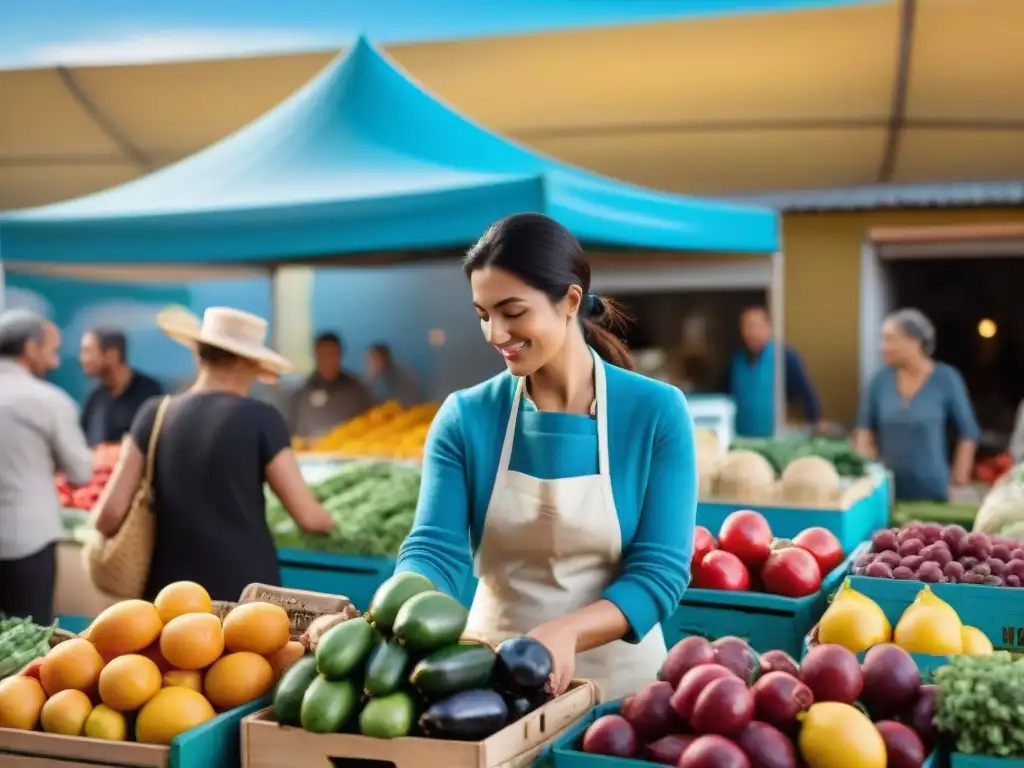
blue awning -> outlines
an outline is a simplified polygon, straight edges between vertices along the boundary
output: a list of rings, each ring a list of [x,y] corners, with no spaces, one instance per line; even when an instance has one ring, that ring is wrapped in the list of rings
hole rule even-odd
[[[771,253],[779,248],[780,228],[776,212],[763,208],[663,194],[621,183],[549,159],[480,127],[429,95],[365,39],[281,105],[226,139],[176,164],[138,180],[71,201],[0,216],[0,256],[7,262],[95,263],[266,263],[350,254],[462,247],[476,239],[494,220],[518,211],[540,211],[557,218],[591,246],[744,253]]]

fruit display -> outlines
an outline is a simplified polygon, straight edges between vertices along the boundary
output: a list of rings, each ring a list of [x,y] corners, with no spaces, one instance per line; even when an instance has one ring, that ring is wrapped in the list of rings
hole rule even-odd
[[[266,491],[268,522],[277,547],[368,556],[394,557],[411,529],[419,492],[421,472],[419,468],[383,461],[356,461],[342,464],[331,477],[312,486],[313,493],[335,521],[335,529],[327,535],[309,535],[300,529],[268,487]]]
[[[65,476],[61,474],[56,475],[56,484],[59,501],[62,507],[74,509],[91,510],[98,501],[101,494],[108,482],[118,461],[120,453],[120,444],[116,443],[98,445],[93,452],[93,474],[87,484],[77,488],[72,487]]]
[[[291,622],[286,610],[270,603],[246,603],[233,608],[222,620],[212,613],[212,601],[204,588],[192,582],[178,582],[165,587],[152,603],[140,600],[122,600],[101,613],[80,636],[62,641],[19,673],[0,682],[0,727],[72,736],[165,745],[180,734],[214,718],[216,714],[258,699],[272,689],[282,670],[304,651],[299,643],[289,639]]]
[[[694,549],[691,563],[692,587],[708,589],[742,591],[754,589],[772,594],[796,598],[808,596],[820,591],[823,578],[842,563],[845,557],[839,540],[829,530],[819,527],[808,528],[792,540],[775,538],[765,517],[756,511],[740,510],[728,515],[719,531],[717,540],[707,528],[698,525],[695,530]]]
[[[780,439],[739,437],[733,441],[731,448],[738,450],[746,450],[758,453],[767,459],[777,474],[782,474],[795,459],[811,456],[819,457],[831,463],[840,477],[863,477],[866,473],[866,462],[853,448],[848,440],[821,438],[786,438]]]
[[[350,732],[387,740],[412,735],[443,740],[481,741],[550,700],[546,688],[553,661],[544,646],[528,637],[513,637],[494,647],[462,639],[469,612],[457,600],[437,591],[429,580],[412,572],[394,575],[377,589],[366,616],[339,620],[318,638],[315,651],[294,662],[283,675],[274,696],[274,714],[279,725],[299,726],[312,733]]]
[[[922,522],[932,522],[944,525],[957,524],[969,529],[973,526],[978,510],[978,503],[961,502],[955,503],[931,501],[897,501],[892,507],[890,515],[890,525],[894,527],[901,527],[911,523]]]
[[[1024,582],[1024,543],[1002,536],[995,536],[976,531],[969,533],[961,526],[913,522],[898,528],[884,529],[874,533],[870,551],[858,557],[852,573],[873,578],[915,580],[931,583],[953,583],[1013,587],[1021,587]]]
[[[1001,477],[1009,472],[1013,467],[1013,457],[1009,452],[1004,452],[978,461],[974,468],[974,478],[979,481],[989,486],[994,485]]]
[[[405,410],[397,401],[388,401],[337,427],[327,434],[307,444],[298,444],[298,449],[316,453],[333,453],[353,457],[370,457],[410,460],[420,460],[429,427],[438,409],[437,403],[424,403]]]
[[[947,656],[961,654],[976,656],[992,655],[993,651],[992,643],[980,629],[963,624],[953,608],[934,594],[928,585],[924,585],[911,605],[907,607],[893,629],[880,605],[854,589],[846,582],[839,590],[818,624],[816,638],[818,642],[842,647],[853,653],[861,653],[890,642],[910,653],[932,656]]]
[[[44,655],[49,649],[49,643],[55,627],[35,625],[30,619],[6,618],[0,620],[0,679],[13,675],[30,663]]]
[[[1024,507],[1024,464],[1018,464],[998,479],[983,499],[974,522],[973,531],[1001,537],[1020,543],[1024,543],[1024,517],[1021,512]]]
[[[1017,758],[1009,764],[1019,764],[1024,757],[1024,660],[1014,658],[1008,653],[1002,651],[987,657],[955,657],[948,665],[937,670],[934,677],[938,696],[935,724],[939,732],[949,740],[957,752],[973,755]]]
[[[848,649],[834,645],[817,646],[800,664],[783,652],[771,651],[758,656],[741,638],[729,637],[712,642],[691,635],[672,648],[657,680],[622,702],[619,713],[600,716],[586,730],[577,747],[588,754],[634,759],[686,768],[921,768],[934,741],[935,686],[923,685],[916,664],[907,652],[895,646],[877,646],[862,665]]]

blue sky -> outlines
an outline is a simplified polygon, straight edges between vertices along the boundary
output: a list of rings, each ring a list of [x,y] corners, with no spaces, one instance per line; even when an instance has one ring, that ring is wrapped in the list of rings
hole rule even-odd
[[[381,43],[431,41],[593,26],[605,26],[663,20],[689,16],[848,4],[865,0],[301,0],[291,3],[267,0],[0,0],[0,68],[143,62],[339,48],[362,33]]]

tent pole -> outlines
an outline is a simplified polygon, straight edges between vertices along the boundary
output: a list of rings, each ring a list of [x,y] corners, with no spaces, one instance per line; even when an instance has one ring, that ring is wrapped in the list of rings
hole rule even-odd
[[[769,311],[773,327],[774,349],[775,356],[774,367],[775,432],[777,436],[784,431],[786,419],[785,369],[785,354],[786,346],[784,322],[784,256],[781,250],[771,255],[771,283],[769,293]]]
[[[281,336],[280,311],[277,288],[279,267],[276,265],[271,265],[268,271],[269,277],[269,289],[270,293],[269,300],[270,318],[268,318],[270,325],[270,342],[274,350],[280,352],[282,340]]]

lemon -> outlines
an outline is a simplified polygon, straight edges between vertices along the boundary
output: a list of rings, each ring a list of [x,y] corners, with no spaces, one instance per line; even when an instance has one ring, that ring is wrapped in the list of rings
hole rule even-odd
[[[886,747],[881,735],[867,716],[854,706],[837,702],[821,702],[813,705],[799,717],[801,724],[798,742],[800,753],[809,768],[886,768],[887,761]]]
[[[80,736],[87,719],[93,708],[92,703],[87,694],[80,691],[66,688],[50,697],[43,706],[40,715],[40,723],[43,730],[48,733],[69,736]]]
[[[860,653],[875,645],[890,641],[892,630],[884,612],[873,600],[854,590],[846,581],[820,620],[818,631],[818,642],[824,644],[839,644],[854,653]]]
[[[915,600],[904,612],[895,629],[893,642],[912,653],[942,656],[961,654],[963,650],[963,627],[959,617],[951,606],[936,596],[926,584],[921,590]]]
[[[984,656],[991,655],[994,651],[993,646],[990,640],[982,631],[975,627],[965,625],[962,629],[962,653],[975,656]]]
[[[104,704],[100,704],[92,710],[85,722],[83,733],[85,737],[115,741],[124,741],[127,736],[127,725],[124,715]]]

